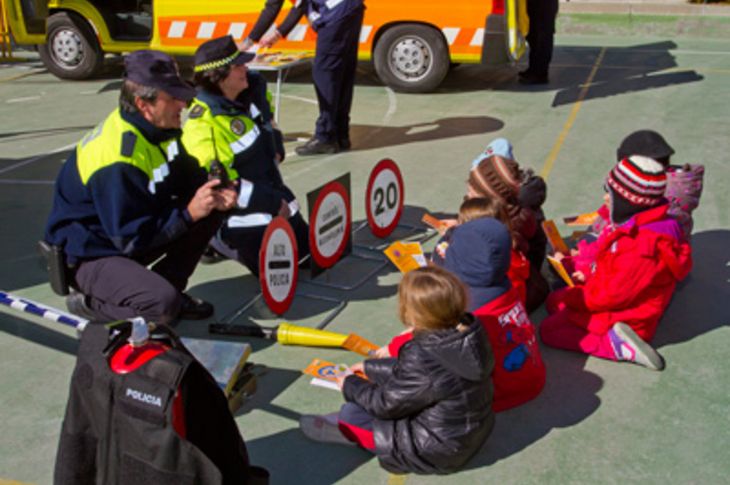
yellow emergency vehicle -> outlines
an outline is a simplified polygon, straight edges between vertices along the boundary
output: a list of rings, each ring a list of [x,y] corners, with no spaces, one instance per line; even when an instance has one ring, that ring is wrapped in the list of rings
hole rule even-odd
[[[145,48],[158,49],[172,54],[192,55],[199,44],[214,37],[230,34],[237,40],[244,39],[255,23],[266,0],[1,0],[14,39],[17,44],[35,44],[46,67],[57,76],[66,79],[81,79],[93,76],[101,67],[106,53],[123,53]],[[377,74],[384,83],[402,91],[421,92],[432,90],[440,84],[452,64],[465,63],[507,64],[522,56],[527,25],[524,0],[366,0],[366,11],[360,39],[359,59],[373,61]],[[285,51],[314,51],[316,35],[304,19],[276,48]],[[288,3],[280,13],[277,23],[289,12]]]

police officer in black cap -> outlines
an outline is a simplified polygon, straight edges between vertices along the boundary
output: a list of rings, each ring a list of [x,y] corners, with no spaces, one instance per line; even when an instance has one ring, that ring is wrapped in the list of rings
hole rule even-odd
[[[225,177],[238,182],[239,194],[236,206],[228,215],[216,236],[211,241],[211,247],[220,254],[243,264],[255,275],[259,275],[259,254],[266,229],[274,217],[281,216],[289,221],[296,237],[300,258],[309,254],[308,243],[309,227],[303,218],[295,195],[284,183],[278,164],[284,157],[282,134],[275,126],[265,80],[260,74],[248,71],[246,64],[255,57],[252,53],[240,52],[231,35],[207,41],[199,46],[195,54],[195,82],[198,93],[192,104],[183,132],[183,143],[201,165],[213,173],[215,165],[225,173]]]
[[[63,249],[71,274],[71,286],[76,290],[67,299],[68,310],[91,320],[106,321],[142,316],[149,321],[169,323],[179,318],[188,319],[208,318],[213,312],[212,305],[182,292],[209,240],[218,228],[226,211],[234,206],[237,194],[233,188],[218,189],[219,180],[207,180],[206,173],[186,151],[179,139],[181,135],[181,112],[195,95],[195,90],[181,79],[175,61],[166,54],[149,49],[131,53],[125,60],[126,71],[121,89],[119,105],[104,121],[82,139],[62,168],[56,181],[53,207],[46,226],[45,241]]]
[[[303,145],[295,149],[298,155],[308,155],[334,153],[351,148],[349,132],[350,112],[353,96],[359,39],[365,8],[363,0],[296,0],[292,9],[284,21],[271,33],[261,37],[263,33],[271,26],[284,0],[268,0],[244,47],[260,39],[261,45],[269,47],[288,34],[306,13],[311,26],[317,33],[317,42],[312,74],[319,106],[319,116],[317,120],[314,136]]]
[[[529,65],[527,69],[519,73],[519,81],[524,84],[547,84],[549,80],[548,72],[553,52],[556,16],[558,12],[558,0],[527,0],[527,14],[529,18],[529,30],[526,37],[529,47]]]

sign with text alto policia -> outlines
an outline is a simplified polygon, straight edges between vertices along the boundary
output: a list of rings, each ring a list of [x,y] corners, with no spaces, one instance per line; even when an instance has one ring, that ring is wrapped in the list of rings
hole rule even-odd
[[[269,224],[264,234],[259,256],[259,265],[260,269],[259,276],[264,299],[270,309],[277,315],[281,315],[287,311],[293,300],[297,284],[298,268],[298,249],[295,235],[291,226],[287,220],[280,216],[273,219]]]
[[[350,174],[347,173],[307,194],[310,230],[309,235],[309,243],[312,262],[311,267],[311,273],[314,278],[326,269],[331,267],[343,257],[350,253],[352,248],[351,237],[351,231]]]

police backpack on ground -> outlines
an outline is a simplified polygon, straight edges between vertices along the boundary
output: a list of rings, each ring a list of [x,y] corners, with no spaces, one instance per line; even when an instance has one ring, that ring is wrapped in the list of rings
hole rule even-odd
[[[72,376],[68,403],[61,433],[54,474],[54,484],[129,484],[140,485],[227,484],[266,483],[268,475],[264,469],[250,466],[245,445],[231,414],[225,397],[213,378],[184,347],[171,329],[163,326],[156,327],[150,342],[159,347],[154,356],[129,372],[120,374],[111,369],[109,362],[112,356],[127,344],[132,325],[127,322],[115,326],[113,331],[102,325],[90,325],[83,331],[75,369]]]

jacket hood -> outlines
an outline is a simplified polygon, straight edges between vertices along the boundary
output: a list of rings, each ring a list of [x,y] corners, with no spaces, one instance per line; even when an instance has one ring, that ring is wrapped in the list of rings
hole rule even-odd
[[[462,320],[463,324],[468,325],[468,329],[462,332],[454,328],[445,330],[426,332],[414,335],[414,339],[418,339],[422,348],[451,372],[465,379],[472,381],[481,381],[490,376],[492,369],[491,360],[492,362],[491,349],[486,334],[482,325],[472,314],[467,313]]]
[[[444,267],[453,273],[469,288],[469,299],[468,310],[472,311],[507,291],[511,287],[507,274],[510,263],[512,241],[509,233],[505,225],[493,218],[480,218],[461,225],[455,228],[446,256]]]

